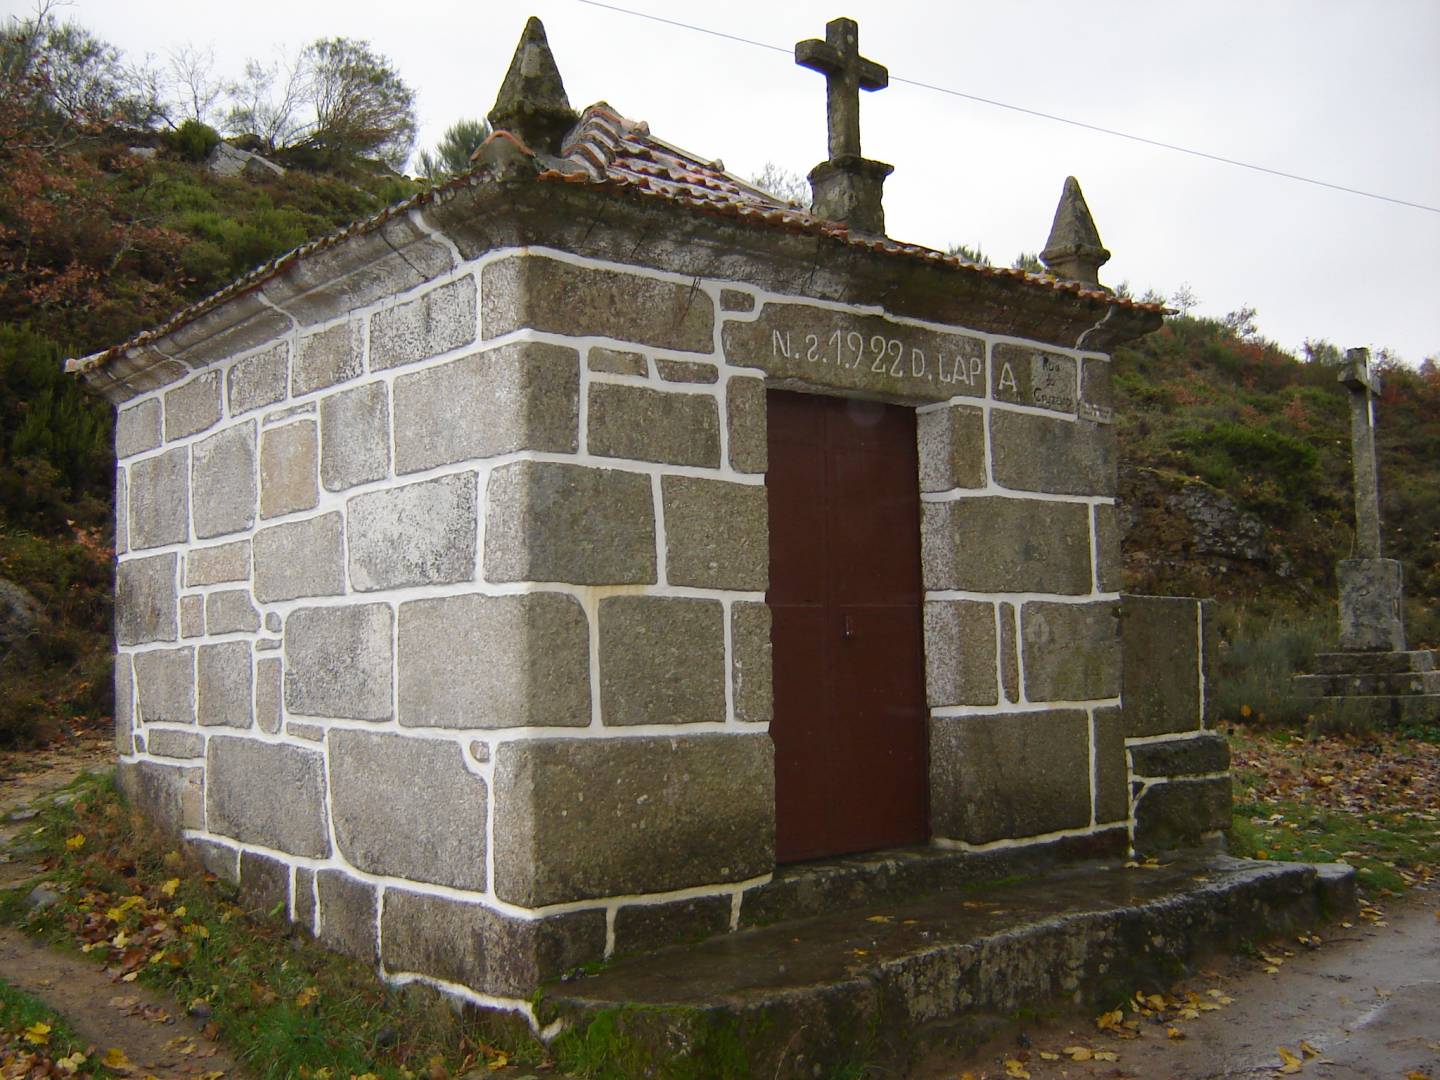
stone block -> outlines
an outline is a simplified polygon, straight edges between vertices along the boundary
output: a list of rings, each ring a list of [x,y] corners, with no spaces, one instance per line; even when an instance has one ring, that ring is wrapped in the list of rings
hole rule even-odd
[[[708,353],[713,350],[714,300],[690,284],[674,283],[617,271],[582,267],[539,256],[517,255],[487,265],[482,271],[482,322],[484,338],[491,339],[524,327],[570,335],[594,335],[666,349]]]
[[[202,594],[180,596],[179,604],[180,639],[190,639],[205,636],[205,598]]]
[[[468,276],[434,288],[414,299],[377,312],[370,319],[370,361],[372,370],[388,369],[420,361],[470,344],[476,339],[476,289],[474,277]]]
[[[1015,344],[996,344],[992,350],[991,369],[992,396],[997,400],[1072,414],[1077,410],[1077,358],[1034,347]]]
[[[984,341],[966,333],[940,331],[892,321],[882,315],[864,315],[800,303],[766,302],[754,321],[729,320],[722,325],[724,359],[731,365],[763,369],[772,380],[860,392],[858,396],[919,403],[945,400],[957,396],[980,397],[985,396]]]
[[[1049,710],[1040,712],[960,717],[931,718],[930,783],[932,835],[978,844],[1087,826],[1091,819],[1089,719],[1083,710]]]
[[[754,294],[732,289],[721,289],[720,306],[722,311],[749,312],[754,310],[756,301]]]
[[[206,539],[248,529],[255,523],[257,509],[255,424],[251,421],[228,428],[196,444],[193,449],[192,475],[194,528],[197,539]]]
[[[616,911],[614,954],[619,955],[647,952],[674,944],[696,942],[728,931],[731,917],[731,898],[726,894],[658,904],[632,904],[623,906]]]
[[[197,670],[197,719],[201,725],[250,728],[253,718],[251,645],[247,640],[199,646]]]
[[[638,596],[613,596],[600,600],[598,616],[601,718],[606,726],[722,722],[726,719],[725,686],[725,615],[723,605],[717,600]]]
[[[540,343],[521,342],[477,353],[395,378],[395,448],[397,473],[409,473],[455,462],[496,456],[521,450],[573,453],[578,448],[579,358],[575,349]]]
[[[732,469],[742,473],[764,473],[768,468],[768,423],[765,385],[762,379],[743,376],[733,376],[726,382],[726,414],[729,462]]]
[[[299,609],[289,616],[286,626],[285,706],[289,712],[303,716],[328,717],[381,721],[392,716],[392,612],[387,604],[368,605]]]
[[[732,696],[735,719],[742,722],[769,723],[773,718],[773,673],[771,637],[772,621],[770,609],[762,602],[735,602],[731,610],[732,670]]]
[[[1000,620],[1000,665],[1001,687],[1006,701],[1012,703],[1018,702],[1020,698],[1019,685],[1019,653],[1017,637],[1016,605],[1003,601],[999,606]]]
[[[115,513],[114,552],[117,556],[126,554],[130,551],[128,539],[129,530],[128,521],[128,488],[126,470],[118,466],[115,472],[114,503]]]
[[[189,450],[184,446],[136,462],[130,469],[128,527],[130,549],[136,550],[186,542],[189,534]]]
[[[1129,816],[1129,770],[1125,743],[1123,709],[1119,706],[1109,706],[1093,710],[1095,817],[1098,823],[1125,821]]]
[[[408,602],[399,607],[398,644],[399,721],[402,726],[487,729],[528,726],[587,726],[591,719],[588,622],[577,599],[557,592],[511,596],[461,595]]]
[[[1403,615],[1403,567],[1397,559],[1361,558],[1340,560],[1337,564],[1340,619],[1339,645],[1345,650],[1402,651],[1406,649]],[[132,474],[132,546],[134,542],[134,478]]]
[[[198,732],[190,730],[179,730],[164,728],[147,729],[147,752],[157,757],[186,760],[203,758],[204,739]]]
[[[918,413],[917,418],[917,435],[919,462],[920,487],[923,492],[938,492],[961,488],[981,488],[986,484],[986,450],[983,410],[971,406],[950,405]]]
[[[345,576],[341,516],[337,511],[309,519],[279,524],[258,530],[253,539],[254,576],[254,596],[262,603],[316,596],[339,595],[345,592]]]
[[[655,390],[650,388],[606,383],[592,383],[588,395],[588,451],[595,455],[680,465],[718,467],[720,463],[719,411],[717,402],[710,395]]]
[[[1205,733],[1187,737],[1135,745],[1130,750],[1134,774],[1145,777],[1171,777],[1226,772],[1230,766],[1230,753],[1228,741],[1222,734]]]
[[[463,473],[352,497],[347,503],[349,576],[352,587],[363,592],[422,585],[471,581],[475,575],[477,517],[477,480],[474,472]]]
[[[116,570],[115,629],[117,644],[132,645],[158,641],[175,641],[177,637],[177,554],[171,553],[141,558],[129,558],[119,563]]]
[[[289,379],[289,345],[282,341],[272,347],[239,360],[229,370],[227,388],[230,415],[234,416],[284,400],[287,394]]]
[[[172,441],[186,437],[207,429],[219,421],[221,414],[221,378],[219,370],[211,370],[202,373],[164,395],[165,434],[167,440]]]
[[[497,467],[491,472],[487,492],[484,573],[488,581],[559,581],[590,585],[655,583],[656,579],[655,521],[650,478],[643,474],[558,463],[521,461]]]
[[[648,362],[642,354],[634,352],[617,350],[594,345],[589,350],[587,356],[587,365],[590,371],[595,372],[648,377]]]
[[[995,408],[991,414],[992,469],[996,483],[1010,489],[1062,494],[1114,496],[1117,483],[1117,452],[1114,426],[1079,419],[1068,420]]]
[[[348,321],[300,338],[291,375],[291,392],[296,397],[358,377],[363,371],[361,328],[358,323]]]
[[[1229,828],[1232,811],[1231,780],[1226,777],[1200,780],[1177,780],[1149,785],[1142,790],[1135,807],[1134,850],[1141,854],[1194,845],[1207,833]]]
[[[205,870],[231,885],[239,885],[239,852],[236,848],[210,840],[192,836],[184,839],[184,847],[194,860]]]
[[[1021,607],[1021,630],[1024,652],[1024,682],[1028,701],[1074,701],[1118,697],[1121,689],[1120,632],[1117,605],[1112,600],[1095,603],[1074,604],[1030,602]]]
[[[185,587],[197,587],[229,582],[249,581],[251,566],[251,544],[248,539],[204,548],[192,548],[185,554]]]
[[[390,461],[390,431],[388,390],[384,383],[376,382],[333,394],[323,399],[320,406],[321,447],[320,476],[326,491],[340,491],[367,482],[381,480],[388,476]]]
[[[245,910],[253,915],[262,916],[277,908],[288,913],[291,877],[291,869],[288,863],[256,852],[242,851],[239,855],[238,872],[240,893]]]
[[[134,723],[134,687],[131,654],[119,653],[113,659],[114,727],[115,752],[120,755],[131,755],[134,751],[133,739]]]
[[[193,648],[151,650],[133,654],[133,660],[138,702],[138,719],[143,726],[158,723],[191,724],[195,723],[195,657]]]
[[[768,585],[768,507],[765,487],[692,477],[666,476],[661,478],[668,580],[670,584],[722,589],[763,591]]]
[[[930,707],[958,705],[995,705],[999,700],[995,607],[992,603],[969,601],[927,601],[924,606],[924,627],[927,697]]]
[[[1096,549],[1095,554],[1096,589],[1101,592],[1117,592],[1123,587],[1120,527],[1116,507],[1110,504],[1098,504],[1093,507]]]
[[[1200,729],[1202,722],[1202,705],[1199,602],[1190,598],[1123,595],[1121,600],[1122,693],[1127,737],[1133,738]]]
[[[1108,358],[1089,357],[1081,359],[1080,414],[1105,423],[1113,414],[1114,402],[1112,366]]]
[[[115,767],[117,784],[130,805],[140,810],[163,832],[175,838],[184,829],[202,829],[205,824],[203,813],[204,770],[200,768],[158,763],[149,761],[122,762]]]
[[[305,867],[296,867],[291,899],[292,920],[307,932],[313,935],[316,923],[316,899],[315,870]]]
[[[317,505],[319,493],[317,479],[319,449],[318,442],[318,426],[314,420],[302,420],[279,427],[267,429],[261,437],[260,458],[260,515],[263,519],[311,509]]]
[[[338,870],[321,869],[316,872],[315,886],[317,898],[316,922],[318,939],[330,949],[372,963],[378,955],[378,942],[376,938],[379,899],[376,887]]]
[[[158,448],[163,441],[162,428],[162,406],[159,399],[153,397],[117,411],[115,423],[115,441],[116,457],[121,459]]]
[[[456,742],[336,729],[330,732],[328,743],[329,773],[334,831],[340,855],[361,871],[479,892],[486,888],[487,783],[466,768],[463,750]]]
[[[773,747],[767,734],[756,734],[604,739],[544,739],[504,742],[495,749],[494,889],[502,900],[528,907],[599,897],[663,891],[747,879],[774,869]]]
[[[260,627],[260,617],[252,602],[249,590],[245,589],[214,591],[204,598],[207,632],[213,635],[232,633],[256,633]]]
[[[255,666],[255,719],[260,730],[268,734],[278,734],[281,727],[283,694],[282,685],[283,661],[278,658],[258,659]]]
[[[1425,674],[1437,670],[1437,652],[1429,649],[1383,652],[1324,652],[1316,654],[1313,666],[1316,673],[1322,675],[1343,675],[1358,674],[1371,675],[1394,674]]]
[[[606,933],[604,910],[582,910],[530,919],[518,919],[477,903],[387,888],[382,916],[382,963],[386,972],[424,974],[497,996],[528,998],[545,982],[604,957]]]
[[[265,742],[243,737],[213,735],[207,743],[206,821],[210,832],[246,843],[305,857],[326,858],[331,854],[325,804],[324,762],[322,753],[282,743]]]
[[[713,364],[709,363],[656,358],[656,366],[659,376],[664,382],[699,384],[715,384],[718,380],[718,368]]]
[[[1034,592],[1073,595],[1089,594],[1092,584],[1089,507],[1084,504],[985,496],[922,504],[922,564],[925,587],[930,590],[952,589],[979,592]]]

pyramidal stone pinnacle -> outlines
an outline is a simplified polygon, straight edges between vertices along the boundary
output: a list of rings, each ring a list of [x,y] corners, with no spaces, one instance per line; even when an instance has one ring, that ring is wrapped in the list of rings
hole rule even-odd
[[[564,137],[579,117],[571,107],[541,21],[532,15],[528,20],[488,119],[493,130],[506,130],[517,136],[533,150],[554,154],[558,153]]]
[[[1077,180],[1072,176],[1066,178],[1047,243],[1039,257],[1046,267],[1059,278],[1099,286],[1098,270],[1110,257],[1110,253],[1103,245]]]

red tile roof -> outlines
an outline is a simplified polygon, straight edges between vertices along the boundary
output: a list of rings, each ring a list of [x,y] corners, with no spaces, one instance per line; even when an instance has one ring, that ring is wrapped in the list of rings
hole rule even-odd
[[[650,134],[648,124],[625,119],[603,102],[590,106],[565,141],[560,158],[542,156],[538,180],[622,191],[699,211],[752,222],[768,228],[827,237],[854,247],[921,260],[987,276],[1017,278],[1038,286],[1141,311],[1162,312],[1162,306],[1123,299],[1086,285],[1011,268],[984,266],[919,245],[851,232],[845,225],[820,218],[728,173],[719,161],[706,162]],[[373,231],[394,217],[432,202],[439,194],[469,185],[472,177],[467,173],[394,205],[376,215],[301,246],[254,269],[221,290],[179,312],[164,323],[102,352],[66,362],[68,372],[91,372],[128,351],[160,339],[232,299],[261,286],[311,254],[335,246],[356,235]],[[537,156],[510,132],[497,132],[490,139],[507,139],[525,156]]]

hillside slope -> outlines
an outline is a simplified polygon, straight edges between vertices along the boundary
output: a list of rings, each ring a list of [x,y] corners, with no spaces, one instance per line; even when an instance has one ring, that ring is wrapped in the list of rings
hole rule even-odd
[[[110,533],[113,466],[110,410],[60,373],[60,360],[108,346],[216,289],[256,264],[378,209],[413,190],[412,183],[362,162],[337,175],[291,170],[280,177],[219,179],[172,139],[111,133],[40,149],[0,137],[0,333],[0,577],[25,589],[37,603],[33,626],[0,583],[0,743],[48,738],[75,725],[100,722],[109,713]],[[1210,320],[1177,317],[1150,338],[1116,353],[1115,364],[1127,589],[1218,596],[1230,609],[1282,613],[1323,610],[1333,599],[1333,563],[1351,544],[1348,411],[1334,372]],[[1431,362],[1423,370],[1388,369],[1380,431],[1386,545],[1407,566],[1412,639],[1440,645],[1440,374]]]

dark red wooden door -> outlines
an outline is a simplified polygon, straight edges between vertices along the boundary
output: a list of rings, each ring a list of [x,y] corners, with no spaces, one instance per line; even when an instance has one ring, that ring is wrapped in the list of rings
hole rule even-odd
[[[768,394],[769,463],[770,587],[766,600],[772,610],[775,714],[771,729],[776,752],[777,859],[789,861],[917,843],[927,839],[927,773],[916,429],[914,410],[856,400],[773,391]]]

